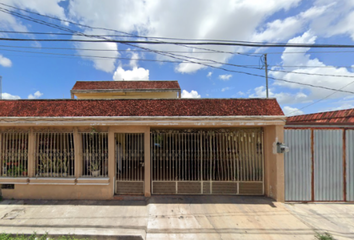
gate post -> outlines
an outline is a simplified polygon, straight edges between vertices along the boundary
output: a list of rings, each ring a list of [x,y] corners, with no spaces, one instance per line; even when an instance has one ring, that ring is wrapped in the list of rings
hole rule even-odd
[[[115,146],[114,130],[111,128],[109,128],[108,133],[108,171],[109,183],[111,187],[110,192],[111,190],[110,194],[112,197],[114,196],[115,188]]]
[[[35,175],[35,150],[36,146],[35,139],[36,141],[35,135],[33,129],[34,128],[30,128],[30,130],[28,136],[28,177],[34,177]]]
[[[82,172],[82,163],[83,165],[82,157],[82,153],[81,155],[82,149],[82,142],[80,133],[79,133],[77,128],[74,128],[73,132],[74,142],[74,146],[75,162],[74,160],[75,168],[75,178],[79,178],[81,176]]]
[[[151,195],[151,168],[150,149],[150,126],[144,133],[144,176],[145,176],[144,183],[144,193],[145,197],[150,197]]]

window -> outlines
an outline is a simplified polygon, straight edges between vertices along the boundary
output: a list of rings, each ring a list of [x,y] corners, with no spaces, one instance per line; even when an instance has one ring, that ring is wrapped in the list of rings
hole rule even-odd
[[[36,133],[36,140],[35,163],[35,173],[37,177],[73,177],[75,172],[74,169],[74,144],[73,133]]]
[[[10,133],[8,132],[6,133],[0,133],[0,161],[1,165],[0,176],[3,177],[23,177],[27,176],[28,162],[28,133],[22,132],[14,132]]]
[[[83,164],[83,174],[82,172],[83,177],[108,177],[108,133],[102,133],[93,132],[89,133],[82,133],[82,142]]]

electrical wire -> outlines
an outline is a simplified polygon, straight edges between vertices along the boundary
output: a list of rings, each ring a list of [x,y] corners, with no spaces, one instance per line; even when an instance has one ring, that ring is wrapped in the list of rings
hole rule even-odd
[[[175,55],[167,54],[163,52],[156,50],[149,49],[142,47],[134,45],[134,43],[139,43],[174,44],[185,44],[189,45],[193,44],[200,45],[208,45],[208,42],[198,43],[194,43],[188,44],[184,42],[183,43],[169,42],[164,42],[158,41],[160,42],[142,41],[131,41],[113,40],[105,38],[102,40],[74,40],[77,41],[104,42],[108,42],[112,41],[114,42],[123,43],[127,45],[136,47],[150,51],[156,53],[180,60],[187,61],[187,59],[179,58]],[[59,29],[59,30],[68,31],[73,33],[77,33],[70,29],[59,26],[55,24],[49,24],[40,20],[25,16],[25,17],[19,15],[5,9],[0,9],[4,12],[18,16],[27,20],[36,22],[37,23],[42,24]],[[283,79],[268,77],[276,81],[280,81],[307,86],[320,88],[324,89],[337,91],[341,92],[354,93],[354,92],[328,88],[323,86],[318,86],[310,84],[296,82]],[[222,70],[233,72],[240,73],[252,76],[260,77],[264,78],[264,76],[247,72],[237,71],[224,68],[218,67],[198,62],[188,60],[188,62]],[[72,41],[75,39],[42,39],[38,40],[30,39],[12,39],[15,41],[49,41],[47,40],[56,41]],[[80,36],[89,37],[100,38],[94,35],[90,36],[83,33],[78,33]],[[339,47],[354,47],[354,45],[336,45]],[[225,44],[229,45],[231,43],[223,43],[219,42],[214,44]],[[325,45],[317,45],[320,47],[324,47]],[[0,40],[4,40],[7,38],[0,38]],[[262,46],[271,46],[267,44]],[[332,45],[326,45],[326,47],[330,46]],[[231,44],[237,44],[236,42]],[[186,55],[181,57],[187,57]]]
[[[339,93],[335,91],[335,92],[332,93],[326,96],[325,97],[318,100],[301,108],[289,113],[290,117],[291,115],[291,114],[295,113],[306,108],[318,103],[328,98],[337,93]],[[343,89],[348,86],[354,83],[354,81],[353,81],[340,88],[340,90]]]

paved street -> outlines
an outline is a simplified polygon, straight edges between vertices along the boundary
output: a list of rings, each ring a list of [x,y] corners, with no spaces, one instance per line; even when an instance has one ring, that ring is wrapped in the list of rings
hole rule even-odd
[[[316,206],[315,204],[287,205],[275,202],[268,198],[260,197],[222,196],[182,196],[160,197],[156,196],[149,199],[134,197],[109,201],[56,201],[34,200],[5,200],[0,203],[0,232],[32,234],[33,232],[42,233],[49,232],[49,234],[60,235],[68,233],[87,236],[104,236],[111,237],[105,239],[117,239],[117,236],[136,236],[132,239],[246,239],[314,239],[314,229],[318,228],[308,215],[303,216],[303,222],[299,219],[305,210],[311,212],[306,206]],[[354,235],[346,235],[352,220],[338,216],[334,216],[345,224],[341,229],[337,226],[342,237],[349,237]],[[335,225],[327,227],[335,231]],[[349,205],[342,205],[351,207],[351,215],[353,207]]]

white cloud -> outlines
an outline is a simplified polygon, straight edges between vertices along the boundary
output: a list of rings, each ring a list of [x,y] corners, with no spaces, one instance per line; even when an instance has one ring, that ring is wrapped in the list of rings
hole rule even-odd
[[[241,91],[240,90],[237,94],[241,96],[244,96],[245,94],[245,93]]]
[[[134,81],[149,80],[149,70],[144,69],[144,68],[135,67],[134,66],[132,70],[125,70],[120,66],[118,66],[118,67],[114,74],[113,79],[117,81],[123,81],[121,80],[130,81]]]
[[[226,74],[224,75],[219,75],[219,79],[225,81],[231,80],[229,79],[233,76],[230,74]]]
[[[272,89],[269,89],[269,97],[272,98],[276,98],[279,103],[282,104],[288,104],[299,103],[308,102],[307,96],[306,94],[302,92],[298,92],[294,94],[284,92],[274,93]],[[249,95],[249,97],[254,98],[265,98],[266,96],[266,90],[264,86],[259,86],[254,89],[254,93]]]
[[[197,91],[193,90],[189,92],[185,90],[183,90],[182,93],[181,97],[184,98],[201,98],[201,97],[200,93],[199,95]]]
[[[331,5],[324,5],[322,6],[314,6],[294,16],[291,16],[284,19],[277,19],[271,22],[265,23],[266,28],[261,28],[261,30],[254,33],[252,37],[252,41],[259,42],[277,42],[287,40],[291,37],[303,31],[305,25],[309,23],[317,17],[322,15]]]
[[[291,116],[304,114],[304,112],[296,108],[291,107],[287,106],[284,106],[283,109],[284,114],[287,116]]]
[[[209,39],[235,39],[250,40],[258,26],[267,18],[277,12],[297,6],[300,0],[280,0],[258,1],[241,0],[237,1],[233,0],[224,0],[221,2],[217,0],[210,1],[198,0],[181,0],[177,4],[172,1],[158,0],[151,1],[139,0],[132,1],[126,0],[117,1],[113,0],[100,1],[88,0],[69,1],[69,12],[72,19],[91,26],[105,26],[105,27],[139,35],[172,37],[198,39],[202,38]],[[207,67],[202,64],[206,59],[210,59],[220,62],[227,62],[232,55],[225,53],[212,53],[208,52],[204,53],[195,48],[189,48],[179,45],[160,45],[150,46],[140,45],[148,48],[161,51],[184,51],[189,50],[189,53],[180,53],[182,61],[186,59],[197,63],[192,63],[184,61],[175,68],[177,72],[184,73],[192,73]],[[206,48],[221,51],[234,51],[239,48],[232,46],[209,46]],[[172,59],[167,56],[156,55],[158,59]],[[111,34],[112,32],[106,30],[106,34]],[[220,64],[213,64],[213,66],[220,66]]]
[[[82,58],[90,60],[94,63],[94,67],[98,70],[104,71],[110,73],[114,71],[116,67],[115,68],[116,58],[120,55],[118,52],[118,46],[116,43],[108,42],[97,43],[87,42],[82,42],[74,45],[77,47],[77,51],[82,57]],[[90,30],[83,33],[90,35],[97,35],[104,34],[107,32],[100,30]],[[78,36],[74,36],[73,39],[85,39],[84,37]],[[85,49],[100,49],[103,51],[98,51],[82,50]]]
[[[131,52],[132,56],[129,64],[132,69],[133,70],[124,70],[122,66],[120,64],[118,67],[113,76],[113,80],[118,81],[136,81],[149,80],[149,70],[144,68],[138,67],[138,63],[137,60],[139,57],[138,53]]]
[[[211,77],[212,76],[212,72],[208,72],[207,77]]]
[[[124,70],[120,64],[114,74],[113,79],[117,81],[124,80],[129,81],[148,80],[149,80],[149,70],[137,66],[137,60],[139,56],[137,53],[132,52],[132,55],[129,66],[132,67],[132,70]]]
[[[281,67],[271,68],[274,70],[282,70],[289,71],[289,73],[270,71],[270,75],[275,78],[283,79],[299,83],[310,84],[320,86],[324,86],[335,89],[339,89],[345,86],[345,90],[350,91],[354,91],[354,83],[350,84],[354,79],[354,73],[343,67],[340,68],[328,65],[322,62],[317,58],[311,58],[310,54],[306,54],[309,48],[300,49],[287,47],[284,51],[283,55],[281,56],[282,60]],[[311,87],[287,82],[275,81],[273,86],[279,86],[294,89],[300,89],[309,93],[297,99],[293,99],[292,103],[308,101],[324,98],[333,93],[333,91],[324,89]],[[300,36],[289,40],[289,43],[307,43],[311,44],[315,43],[316,37],[309,31]],[[351,94],[338,92],[328,98],[333,99],[351,96]],[[323,75],[343,75],[352,76],[353,78],[347,78],[331,76],[320,76]],[[297,54],[289,53],[290,52],[302,52]],[[297,74],[294,72],[300,72],[308,75],[301,74]],[[296,68],[285,66],[300,66]],[[312,75],[314,74],[321,74],[319,75]]]
[[[224,89],[223,87],[221,91],[224,92],[231,89],[229,88],[231,87],[225,87]]]
[[[65,13],[63,8],[59,4],[62,0],[38,0],[34,1],[22,0],[2,0],[1,2],[5,4],[21,8],[26,9],[46,15],[57,17],[62,19],[66,19]],[[10,29],[18,31],[28,31],[26,27],[22,23],[19,19],[9,14],[3,13],[5,12],[0,12],[0,27],[3,29]],[[9,9],[13,10],[6,6],[0,6]]]
[[[28,99],[35,99],[39,98],[44,94],[39,91],[36,91],[33,95],[31,94],[28,95]]]
[[[1,54],[0,56],[0,65],[4,67],[10,67],[12,66],[12,62],[11,60],[7,58],[2,56]]]
[[[21,99],[21,97],[16,95],[12,95],[8,93],[2,93],[2,99]]]

